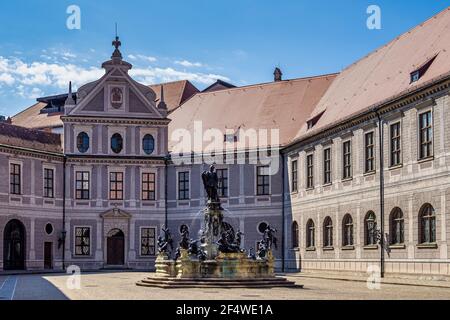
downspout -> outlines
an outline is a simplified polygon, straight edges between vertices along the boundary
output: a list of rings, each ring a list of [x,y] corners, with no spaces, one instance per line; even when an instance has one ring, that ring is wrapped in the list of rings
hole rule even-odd
[[[282,167],[282,271],[284,274],[285,270],[285,243],[287,239],[286,240],[285,234],[286,236],[285,223],[286,225],[285,216],[285,156],[283,152],[281,153]]]
[[[66,158],[64,155],[63,162],[63,210],[62,225],[63,223],[62,230],[62,245],[63,249],[62,254],[62,267],[64,271],[65,269],[65,257],[66,237],[66,232],[65,228],[66,222]]]
[[[168,226],[168,197],[168,180],[167,182],[168,176],[168,155],[165,159],[165,179],[164,184],[165,182],[164,191],[165,210],[165,227],[167,230]]]
[[[375,112],[378,118],[379,138],[380,147],[379,150],[379,157],[380,177],[379,175],[380,183],[380,234],[381,232],[380,243],[381,250],[380,259],[380,272],[381,278],[384,278],[385,268],[385,254],[384,250],[385,246],[384,229],[384,138],[383,121],[381,116],[376,110]]]

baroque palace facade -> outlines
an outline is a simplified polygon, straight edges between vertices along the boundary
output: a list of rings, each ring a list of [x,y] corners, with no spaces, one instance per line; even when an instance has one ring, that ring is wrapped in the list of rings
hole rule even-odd
[[[0,183],[0,264],[3,270],[25,269],[30,270],[60,269],[75,264],[85,270],[113,268],[153,269],[156,252],[156,239],[163,226],[169,226],[176,239],[182,223],[190,228],[192,238],[196,238],[205,201],[200,175],[214,161],[220,178],[219,189],[228,222],[244,233],[243,247],[253,248],[267,225],[276,228],[279,244],[274,253],[280,270],[366,273],[370,265],[380,266],[383,274],[425,277],[450,277],[450,213],[450,114],[450,13],[447,9],[338,73],[283,81],[280,69],[276,69],[274,82],[240,87],[219,81],[201,92],[187,80],[150,86],[137,83],[127,73],[133,66],[123,60],[117,39],[111,60],[104,63],[105,75],[98,80],[80,87],[76,93],[40,98],[36,104],[9,120],[0,123],[0,172],[4,178]],[[223,152],[226,162],[205,153],[210,146],[204,141],[194,146],[190,143],[180,153],[178,140],[180,132],[195,138],[200,123],[200,134],[217,128],[226,147]],[[243,129],[261,131],[275,129],[277,134],[267,141],[261,137],[247,145]]]

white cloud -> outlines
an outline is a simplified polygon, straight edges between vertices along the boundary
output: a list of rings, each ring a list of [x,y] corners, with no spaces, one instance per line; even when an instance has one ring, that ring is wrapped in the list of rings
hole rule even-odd
[[[7,85],[11,85],[14,84],[15,80],[11,74],[7,73],[1,73],[0,76],[0,83],[3,83]]]
[[[95,81],[104,75],[104,70],[98,67],[87,67],[69,62],[61,61],[53,61],[45,60],[45,57],[41,57],[42,61],[33,61],[29,62],[17,57],[13,58],[7,58],[0,56],[0,85],[5,92],[15,96],[26,98],[33,98],[60,91],[61,93],[67,91],[69,81],[72,81],[75,89],[89,82]],[[130,75],[138,81],[144,84],[150,84],[182,80],[188,80],[195,83],[208,85],[214,82],[218,79],[229,81],[227,77],[217,74],[197,72],[180,71],[175,68],[165,68],[149,66],[130,70]],[[138,56],[134,56],[138,59],[143,59]],[[149,56],[146,61],[150,61]]]
[[[175,64],[181,65],[185,67],[201,67],[203,66],[202,63],[198,62],[192,62],[185,60],[177,60],[179,61],[175,61]]]
[[[147,62],[156,62],[157,60],[157,58],[152,56],[148,56],[140,54],[135,55],[131,54],[130,53],[127,57],[131,60],[137,61],[138,60],[144,61]]]
[[[146,84],[150,84],[160,82],[167,82],[181,80],[187,80],[203,84],[210,84],[214,82],[219,79],[225,81],[231,81],[227,77],[215,74],[193,73],[189,72],[179,71],[172,68],[153,68],[139,69],[130,70],[130,75],[136,78],[136,80]]]

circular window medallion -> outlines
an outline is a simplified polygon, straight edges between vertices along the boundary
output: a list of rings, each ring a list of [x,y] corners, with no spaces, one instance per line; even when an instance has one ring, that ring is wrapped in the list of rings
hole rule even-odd
[[[45,227],[45,233],[46,231],[47,235],[51,235],[53,233],[54,229],[52,224],[51,223],[47,223]]]
[[[155,142],[153,136],[149,134],[146,134],[143,139],[143,150],[147,155],[151,155],[153,153],[154,149],[155,145],[154,147]]]
[[[258,225],[257,229],[259,233],[264,234],[264,233],[266,230],[268,226],[269,225],[265,222],[260,222]]]
[[[123,139],[121,135],[117,133],[116,133],[112,135],[111,140],[111,148],[113,152],[117,154],[121,152],[123,148]]]

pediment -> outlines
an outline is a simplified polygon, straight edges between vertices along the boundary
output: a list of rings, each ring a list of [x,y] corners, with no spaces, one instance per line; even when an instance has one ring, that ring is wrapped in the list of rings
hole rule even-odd
[[[142,85],[135,81],[125,72],[118,67],[116,68],[112,67],[102,78],[94,82],[82,86],[79,91],[81,99],[78,99],[78,104],[69,112],[68,116],[101,116],[143,118],[149,118],[162,119],[166,116],[157,108],[156,101],[156,94],[150,87]]]
[[[121,209],[117,208],[113,208],[101,214],[100,215],[101,218],[106,219],[129,219],[133,216],[131,214]]]

